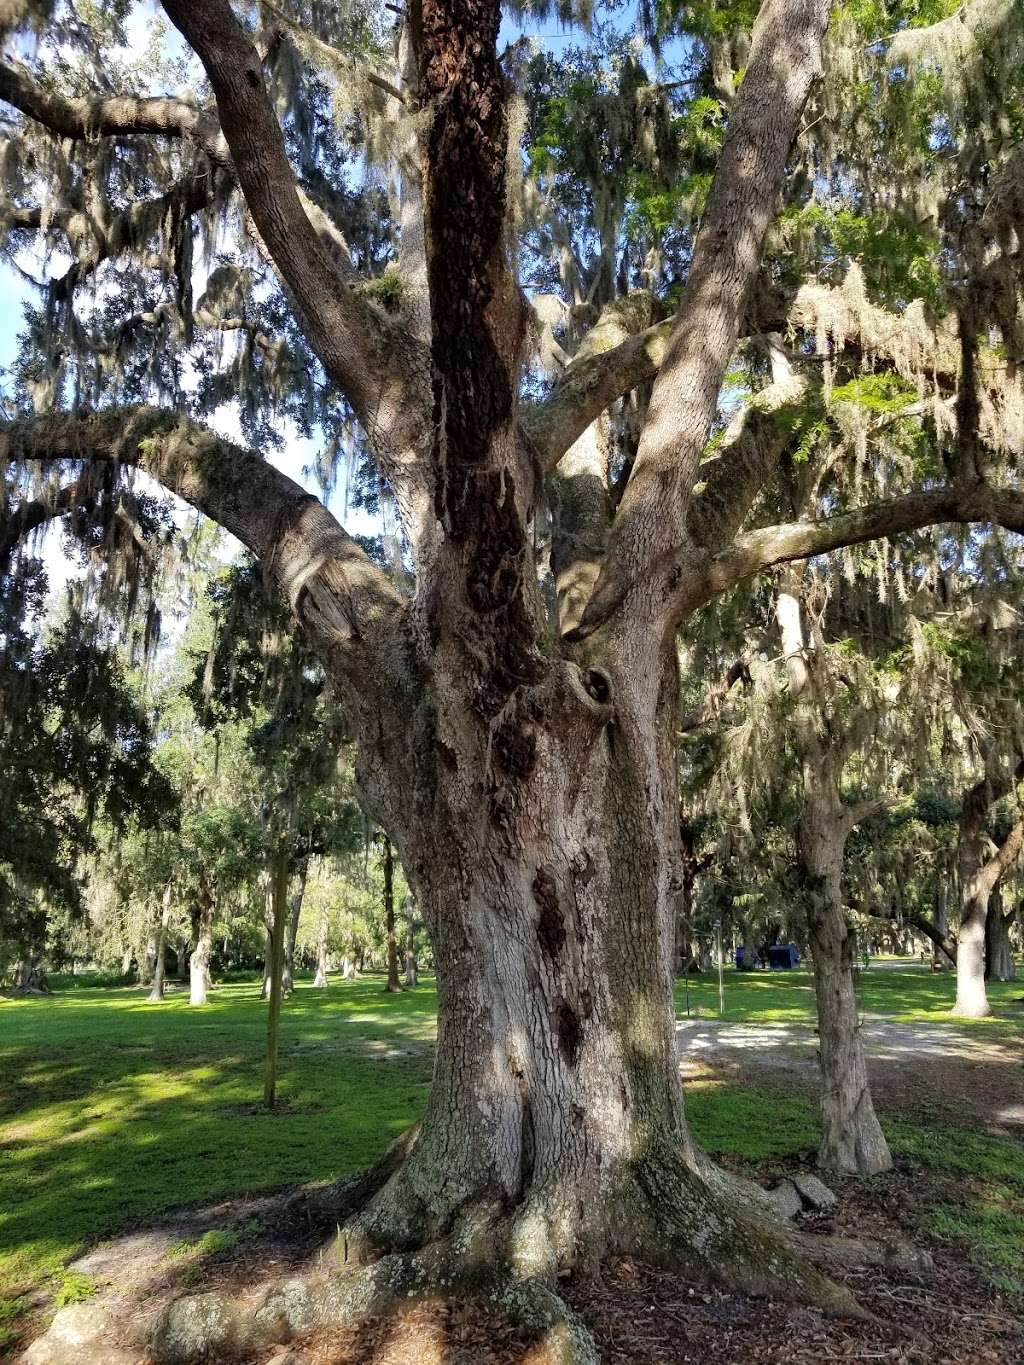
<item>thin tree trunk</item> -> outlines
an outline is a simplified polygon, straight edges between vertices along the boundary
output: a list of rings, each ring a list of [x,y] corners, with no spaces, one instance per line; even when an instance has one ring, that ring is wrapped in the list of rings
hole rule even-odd
[[[399,974],[399,964],[394,903],[393,880],[394,863],[392,843],[386,835],[384,841],[383,868],[384,876],[383,897],[385,918],[387,956],[387,978],[385,990],[394,993],[401,992],[402,986]]]
[[[149,1002],[159,1002],[164,998],[166,967],[166,951],[172,889],[169,883],[163,897],[160,918],[157,928],[155,962],[151,989],[148,998]]]
[[[987,980],[1012,981],[1016,977],[1010,938],[1010,927],[1015,917],[1015,911],[1003,913],[1001,892],[996,888],[989,905],[986,926],[986,976]]]
[[[201,901],[196,920],[195,945],[191,954],[189,966],[190,976],[190,1006],[206,1005],[211,984],[210,971],[214,909],[213,895],[205,888],[201,894]]]
[[[270,966],[271,989],[269,999],[264,1090],[264,1103],[270,1110],[275,1107],[276,1097],[280,1014],[283,995],[282,983],[286,932],[289,859],[283,843],[277,853],[272,876],[272,899],[273,915]]]
[[[316,973],[313,984],[314,988],[325,988],[329,985],[328,972],[329,911],[325,900],[321,907],[318,924]]]
[[[818,681],[805,651],[800,599],[801,570],[790,570],[785,578],[787,590],[779,593],[777,609],[791,692],[795,699],[794,737],[802,768],[804,806],[797,833],[797,851],[803,880],[809,939],[813,960],[819,1031],[822,1131],[818,1160],[822,1168],[868,1176],[892,1168],[892,1159],[872,1103],[859,1024],[854,972],[854,936],[842,903],[841,876],[850,814],[842,805],[838,781],[839,758],[818,731]]]
[[[415,898],[410,890],[406,896],[404,905],[406,925],[405,973],[404,982],[405,988],[415,988],[418,983],[418,968],[415,953]]]
[[[291,994],[294,988],[294,956],[295,946],[306,886],[309,862],[308,857],[301,857],[298,863],[297,870],[298,882],[292,897],[290,913],[288,918],[282,977],[282,990],[286,996]]]

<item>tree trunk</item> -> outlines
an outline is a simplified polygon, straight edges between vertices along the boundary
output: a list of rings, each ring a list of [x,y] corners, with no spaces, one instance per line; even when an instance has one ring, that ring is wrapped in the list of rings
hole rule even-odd
[[[291,994],[293,990],[294,956],[295,946],[307,879],[309,861],[307,856],[298,860],[297,871],[297,885],[292,897],[290,913],[288,918],[282,975],[282,990],[286,996]]]
[[[211,984],[210,973],[210,964],[212,953],[212,938],[214,911],[213,896],[208,892],[204,892],[196,920],[195,945],[191,954],[189,966],[190,974],[190,1006],[206,1005]]]
[[[974,889],[972,894],[965,893],[957,942],[956,995],[953,1014],[970,1018],[985,1017],[991,1013],[986,991],[985,972],[986,928],[988,915],[989,897],[986,889],[972,878]]]
[[[779,592],[777,608],[783,647],[786,655],[790,689],[797,702],[794,714],[794,739],[801,760],[804,804],[797,834],[797,851],[803,883],[818,1015],[821,1080],[822,1139],[817,1160],[822,1167],[846,1173],[872,1175],[891,1168],[892,1160],[871,1099],[859,1026],[854,973],[854,936],[842,902],[841,880],[845,843],[852,815],[842,804],[838,779],[842,761],[819,730],[819,683],[809,651],[805,652],[800,599],[800,570],[791,570],[787,576],[787,591]]]
[[[360,782],[381,823],[386,818],[431,938],[438,985],[437,1048],[426,1114],[396,1171],[342,1231],[340,1253],[352,1262],[393,1249],[411,1249],[486,1220],[488,1256],[512,1262],[518,1275],[551,1277],[616,1249],[686,1267],[756,1291],[830,1296],[836,1293],[750,1219],[750,1211],[689,1139],[679,1078],[673,988],[674,927],[679,848],[673,722],[678,688],[673,648],[649,657],[622,648],[621,663],[590,681],[604,702],[589,695],[574,664],[555,665],[551,689],[533,712],[510,714],[493,735],[456,699],[423,700],[401,730],[402,764],[428,734],[447,760],[389,778],[385,752],[360,765]]]
[[[341,973],[344,980],[353,980],[357,978],[357,971],[355,963],[352,957],[347,954],[343,956]]]
[[[1009,981],[1015,980],[1015,969],[1010,938],[1010,927],[1015,917],[1015,910],[1004,915],[1001,895],[998,887],[990,899],[986,923],[986,967],[985,972],[987,980]]]
[[[163,898],[159,923],[157,927],[155,945],[155,958],[151,989],[148,998],[149,1002],[159,1002],[164,998],[166,967],[166,951],[172,889],[171,883],[167,885]]]
[[[842,904],[841,882],[845,837],[841,812],[832,813],[827,804],[806,798],[798,838],[807,905],[809,938],[813,961],[819,1032],[819,1050],[822,1079],[822,1138],[818,1156],[819,1166],[839,1172],[872,1175],[892,1168],[892,1159],[873,1106],[860,1031],[855,986],[855,936]]]
[[[329,914],[326,900],[321,907],[318,926],[316,972],[313,984],[314,988],[325,988],[329,985],[328,971]]]
[[[418,970],[415,952],[415,899],[411,892],[408,892],[405,899],[406,937],[404,986],[408,988],[415,988],[418,983]]]
[[[287,852],[283,843],[276,856],[271,885],[273,915],[271,939],[270,968],[271,989],[269,999],[264,1090],[264,1103],[270,1110],[276,1106],[276,1095],[280,1013],[283,996],[283,976],[287,922],[287,898],[289,863]]]
[[[121,975],[125,977],[129,976],[134,955],[132,947],[129,945],[123,950],[121,962]]]
[[[385,917],[387,960],[387,978],[385,990],[394,993],[401,992],[402,986],[399,974],[399,967],[393,887],[393,849],[390,839],[385,836],[384,841],[383,866],[384,876],[383,898]]]

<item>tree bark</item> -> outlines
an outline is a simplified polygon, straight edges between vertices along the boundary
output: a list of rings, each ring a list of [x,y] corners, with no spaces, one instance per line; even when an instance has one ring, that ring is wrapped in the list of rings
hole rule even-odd
[[[819,1030],[822,1130],[818,1161],[823,1168],[868,1176],[891,1168],[892,1160],[871,1099],[859,1022],[854,973],[854,936],[843,906],[841,883],[845,841],[855,813],[842,805],[839,782],[842,760],[826,736],[816,713],[822,701],[812,651],[805,650],[800,597],[801,575],[791,570],[778,597],[777,610],[790,687],[795,703],[793,733],[802,771],[803,805],[796,841],[813,963]]]
[[[166,967],[166,951],[172,891],[172,885],[168,884],[162,900],[161,911],[156,933],[155,962],[151,988],[148,998],[149,1002],[159,1002],[164,998]]]
[[[390,839],[385,835],[384,840],[383,865],[384,876],[383,897],[385,920],[387,963],[387,978],[385,988],[387,992],[398,993],[403,989],[399,973],[399,964],[393,889],[393,849]]]
[[[206,1005],[211,984],[210,971],[214,909],[213,895],[204,888],[196,918],[195,943],[189,962],[190,982],[190,1006]]]
[[[994,802],[1007,794],[1024,776],[1024,764],[1022,760],[1012,777],[1006,774],[994,777],[988,774],[965,794],[960,822],[958,854],[962,892],[961,921],[957,944],[957,990],[953,1014],[971,1018],[987,1017],[991,1012],[986,989],[986,929],[991,899],[1003,875],[1019,855],[1024,844],[1024,815],[1020,815],[1000,845],[994,848],[983,829],[987,811]]]

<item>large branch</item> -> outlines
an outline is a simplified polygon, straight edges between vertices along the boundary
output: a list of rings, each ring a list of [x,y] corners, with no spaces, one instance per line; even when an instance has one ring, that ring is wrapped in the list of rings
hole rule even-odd
[[[769,567],[786,562],[805,559],[851,545],[945,523],[989,522],[1024,535],[1024,494],[1016,490],[980,485],[973,488],[943,488],[913,493],[815,521],[803,521],[760,528],[738,537],[731,547],[714,558],[708,569],[706,589],[709,596]]]
[[[75,483],[55,489],[50,495],[20,503],[5,514],[0,514],[0,570],[4,569],[19,543],[47,524],[64,516],[79,506],[93,494],[94,490]]]
[[[235,171],[258,232],[306,322],[309,339],[331,378],[343,389],[371,433],[386,353],[368,327],[366,306],[348,289],[301,203],[293,171],[287,156],[283,136],[266,89],[259,53],[235,17],[227,0],[207,0],[199,6],[191,0],[164,0],[166,12],[202,62],[215,93],[222,131],[230,148]]]
[[[576,635],[585,637],[608,619],[632,589],[643,595],[645,608],[671,620],[687,517],[700,458],[711,430],[721,384],[738,339],[747,299],[760,267],[766,235],[774,214],[778,189],[811,85],[821,71],[821,48],[831,6],[828,0],[764,0],[753,30],[750,60],[734,107],[669,346],[653,390],[649,413],[630,481],[620,506],[605,568]]]
[[[67,98],[40,85],[23,68],[0,62],[0,98],[62,137],[77,140],[106,136],[149,134],[193,139],[218,165],[230,162],[230,154],[216,115],[184,100],[169,96],[143,97],[125,95],[87,98]]]
[[[136,466],[232,533],[257,556],[305,626],[344,663],[357,658],[359,641],[372,640],[402,612],[401,600],[385,576],[320,502],[269,463],[182,415],[146,406],[76,414],[57,413],[0,424],[0,462],[107,461]]]
[[[640,385],[654,379],[664,356],[672,326],[671,321],[664,321],[626,338],[606,350],[592,342],[568,367],[548,397],[523,413],[522,422],[543,468],[550,472],[585,430],[611,404]],[[593,332],[588,334],[585,344],[590,342]]]

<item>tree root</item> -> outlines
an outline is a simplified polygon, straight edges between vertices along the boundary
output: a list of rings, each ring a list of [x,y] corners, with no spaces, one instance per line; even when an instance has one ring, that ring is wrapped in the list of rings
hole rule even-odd
[[[515,1281],[492,1270],[485,1274],[466,1257],[467,1247],[451,1243],[432,1246],[417,1254],[391,1254],[358,1269],[285,1280],[271,1287],[256,1308],[244,1309],[219,1293],[194,1295],[174,1301],[165,1312],[148,1346],[156,1365],[191,1365],[204,1360],[226,1360],[279,1344],[326,1327],[346,1327],[393,1314],[419,1300],[468,1294],[504,1313],[531,1336],[533,1356],[547,1365],[597,1365],[598,1358],[588,1329],[554,1291],[538,1281]]]

